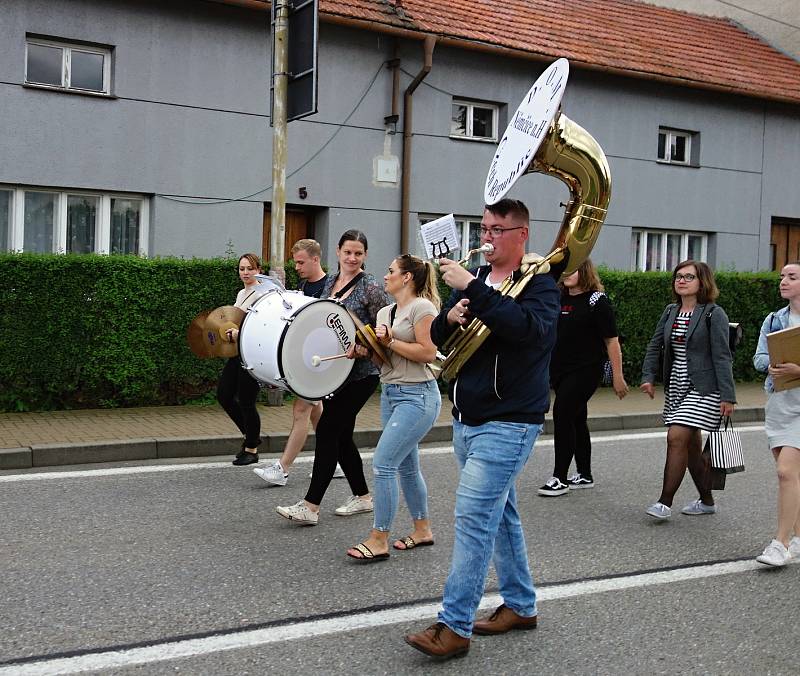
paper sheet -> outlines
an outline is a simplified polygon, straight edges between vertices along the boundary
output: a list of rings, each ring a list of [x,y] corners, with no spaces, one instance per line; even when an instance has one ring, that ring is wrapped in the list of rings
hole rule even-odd
[[[460,250],[460,235],[453,213],[421,225],[420,230],[422,241],[427,258],[439,258]]]

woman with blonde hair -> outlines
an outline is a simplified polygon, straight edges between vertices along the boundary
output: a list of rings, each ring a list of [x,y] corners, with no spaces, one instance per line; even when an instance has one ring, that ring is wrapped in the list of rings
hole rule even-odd
[[[717,510],[711,490],[711,477],[709,464],[702,454],[701,430],[711,431],[718,430],[722,417],[729,417],[733,412],[736,400],[729,343],[729,320],[723,309],[714,303],[719,294],[712,271],[706,263],[686,259],[676,265],[672,275],[673,302],[666,307],[647,347],[642,369],[642,382],[640,389],[652,399],[654,395],[654,384],[663,352],[664,423],[667,427],[667,452],[660,498],[645,511],[648,515],[660,520],[670,519],[672,512],[672,502],[688,468],[700,497],[681,509],[682,514],[694,516],[714,514]]]
[[[587,258],[576,271],[564,278],[559,284],[562,294],[556,346],[551,356],[550,379],[555,395],[553,410],[555,458],[553,476],[537,491],[542,497],[566,495],[570,490],[592,488],[594,483],[591,465],[591,441],[587,422],[588,402],[599,385],[607,357],[611,365],[615,393],[621,400],[629,391],[622,372],[622,356],[613,309],[591,259]],[[568,478],[568,472],[574,456],[577,472]]]
[[[373,492],[374,524],[369,536],[362,542],[347,550],[347,555],[363,563],[389,559],[389,534],[399,503],[398,478],[413,522],[413,530],[409,535],[392,543],[396,550],[405,551],[434,543],[429,517],[426,485],[420,470],[418,445],[438,417],[441,407],[441,398],[435,377],[427,363],[435,359],[436,347],[431,340],[430,327],[439,310],[440,303],[433,264],[406,253],[392,261],[384,278],[384,289],[395,299],[395,303],[380,310],[377,315],[376,334],[386,353],[388,360],[381,365],[381,411],[383,431],[374,453],[373,470],[375,479]]]

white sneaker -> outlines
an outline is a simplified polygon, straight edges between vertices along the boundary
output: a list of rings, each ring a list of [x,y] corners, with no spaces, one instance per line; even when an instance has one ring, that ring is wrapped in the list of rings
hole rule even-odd
[[[263,468],[254,468],[253,472],[258,476],[268,483],[279,486],[285,486],[288,479],[288,473],[285,473],[279,461],[277,461],[273,464]]]
[[[319,513],[311,510],[306,504],[303,499],[293,505],[287,506],[276,506],[276,513],[290,520],[298,522],[299,525],[308,525],[310,526],[317,525],[319,518]]]
[[[337,465],[332,478],[345,478],[345,475],[342,469],[338,463]],[[311,478],[313,477],[313,470],[309,473],[308,477]]]
[[[793,536],[790,541],[788,549],[790,555],[794,558],[800,558],[800,536]]]
[[[373,501],[371,496],[357,496],[353,495],[342,505],[335,509],[335,514],[342,516],[346,516],[373,511]]]
[[[656,502],[646,510],[647,514],[659,520],[666,520],[670,518],[672,513],[672,509],[660,502]]]
[[[780,541],[773,539],[767,546],[760,556],[756,557],[756,561],[760,563],[776,567],[780,567],[784,566],[788,563],[792,556],[789,551]]]
[[[716,505],[707,505],[703,503],[701,499],[698,499],[686,505],[681,511],[682,514],[689,515],[703,515],[716,513],[717,509]]]

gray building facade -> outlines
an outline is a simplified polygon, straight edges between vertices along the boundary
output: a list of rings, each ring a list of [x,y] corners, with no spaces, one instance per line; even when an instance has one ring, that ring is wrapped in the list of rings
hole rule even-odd
[[[268,13],[251,8],[191,0],[69,0],[55,5],[45,0],[6,0],[0,24],[0,223],[0,247],[44,251],[130,252],[153,256],[214,257],[233,252],[268,251],[272,142],[269,112],[270,55]],[[422,42],[324,21],[319,26],[319,113],[289,124],[287,239],[311,235],[322,243],[327,265],[333,265],[337,239],[348,228],[361,228],[370,240],[369,270],[380,274],[400,249],[401,172],[409,172],[410,228],[416,233],[418,222],[453,212],[464,230],[464,243],[474,236],[483,208],[483,184],[499,136],[519,103],[547,63],[458,48],[451,43],[434,47],[431,71],[414,93],[412,155],[407,167],[401,166],[403,117],[392,123],[393,72],[386,63],[399,56],[400,95],[422,66]],[[800,225],[800,106],[573,67],[563,102],[564,113],[589,131],[607,153],[613,177],[611,208],[593,254],[594,260],[618,269],[661,269],[688,255],[701,256],[718,268],[746,270],[770,269],[773,264],[772,232],[776,222]],[[568,190],[557,180],[539,175],[521,177],[510,195],[527,202],[534,216],[530,248],[545,254],[556,235]],[[32,83],[31,76],[60,49],[64,74],[61,84]],[[108,80],[106,93],[76,88],[86,68],[102,59]],[[465,133],[456,111],[467,113],[478,134]]]

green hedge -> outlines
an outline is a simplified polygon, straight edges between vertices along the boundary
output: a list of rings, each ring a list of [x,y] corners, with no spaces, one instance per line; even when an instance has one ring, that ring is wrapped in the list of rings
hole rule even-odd
[[[142,259],[128,256],[0,254],[0,410],[27,410],[181,404],[213,392],[222,359],[198,360],[186,346],[185,331],[192,319],[203,310],[232,303],[240,286],[235,259]],[[626,377],[631,384],[638,383],[644,348],[669,297],[668,273],[635,273],[601,270],[601,275],[616,308],[620,333],[627,338],[623,348]],[[745,381],[757,377],[750,364],[763,316],[782,305],[778,294],[778,274],[718,273],[722,304],[732,320],[743,323],[745,339],[735,358],[735,376]],[[287,285],[292,289],[298,280],[292,264],[286,265]]]

